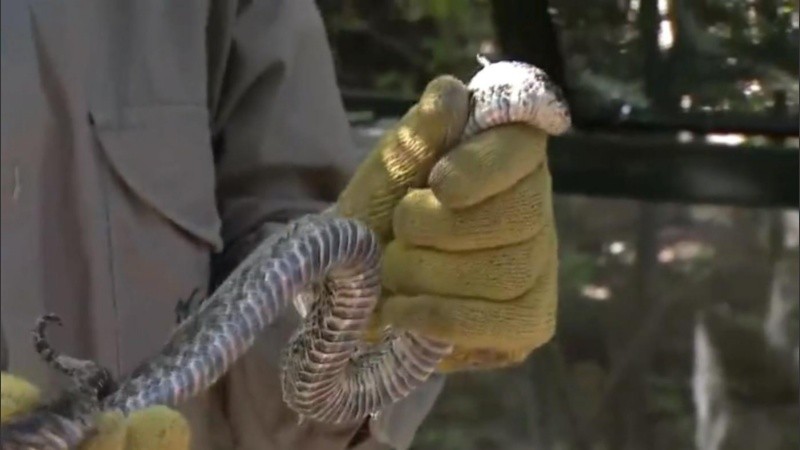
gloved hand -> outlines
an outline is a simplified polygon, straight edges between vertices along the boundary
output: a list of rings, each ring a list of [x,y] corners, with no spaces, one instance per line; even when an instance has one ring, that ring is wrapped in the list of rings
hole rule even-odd
[[[120,413],[105,413],[100,416],[97,435],[83,444],[80,450],[188,450],[190,442],[189,426],[185,419],[177,412],[165,407],[157,406],[132,413],[126,418]],[[37,388],[21,378],[3,372],[0,389],[1,411],[0,421],[4,422],[15,416],[32,410],[40,402],[40,393]]]
[[[514,124],[495,127],[454,146],[466,123],[469,104],[467,87],[455,78],[445,76],[432,80],[416,105],[385,135],[358,170],[338,200],[338,209],[344,216],[362,219],[378,233],[385,244],[383,266],[384,295],[375,316],[371,339],[385,324],[413,330],[454,343],[456,351],[439,366],[443,372],[473,368],[494,368],[522,362],[531,351],[550,340],[555,332],[557,296],[557,243],[552,207],[551,180],[546,161],[547,134],[529,125]]]

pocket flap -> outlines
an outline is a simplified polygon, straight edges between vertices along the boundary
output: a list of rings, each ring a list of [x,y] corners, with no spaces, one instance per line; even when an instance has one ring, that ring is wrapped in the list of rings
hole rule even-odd
[[[211,245],[216,252],[222,249],[221,222],[217,208],[215,194],[215,168],[209,128],[208,113],[204,107],[180,105],[127,108],[113,122],[93,112],[92,117],[99,141],[113,168],[126,185],[142,200],[180,228]]]

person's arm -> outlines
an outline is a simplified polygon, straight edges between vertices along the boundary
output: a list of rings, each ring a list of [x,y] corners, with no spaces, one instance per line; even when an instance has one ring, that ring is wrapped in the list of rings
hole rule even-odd
[[[312,0],[219,1],[214,6],[209,32],[210,106],[217,165],[217,199],[223,223],[224,252],[214,258],[213,285],[220,283],[262,238],[281,229],[287,221],[322,210],[334,203],[361,159],[351,137],[351,132],[336,81],[332,56],[319,12]],[[411,397],[387,409],[382,416],[368,427],[371,437],[396,448],[406,448],[440,391],[443,380],[437,376]]]
[[[309,0],[293,1],[270,0],[260,1],[218,1],[212,14],[223,19],[210,24],[208,45],[210,64],[209,94],[213,136],[217,161],[217,199],[223,223],[223,238],[230,258],[239,259],[235,248],[248,248],[244,243],[258,237],[257,228],[266,228],[267,234],[289,220],[322,209],[336,200],[358,158],[336,82],[333,63],[322,21],[314,3]],[[218,269],[217,278],[232,268],[224,259]]]

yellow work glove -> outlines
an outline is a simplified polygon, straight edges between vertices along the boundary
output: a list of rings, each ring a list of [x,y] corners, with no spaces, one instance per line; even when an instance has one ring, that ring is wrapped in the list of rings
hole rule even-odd
[[[118,412],[101,414],[98,423],[98,433],[81,446],[80,450],[189,450],[190,434],[188,423],[178,412],[162,406],[157,406],[132,413],[127,418]],[[2,408],[1,422],[30,411],[38,405],[40,400],[40,393],[37,388],[21,378],[3,372],[0,390],[0,397]]]
[[[375,316],[371,339],[386,325],[420,332],[455,344],[455,351],[438,368],[444,372],[471,368],[488,369],[522,362],[530,352],[550,340],[555,331],[557,298],[557,244],[552,207],[551,180],[546,161],[547,133],[528,125],[512,124],[495,127],[458,144],[468,113],[469,103],[467,87],[454,77],[445,76],[433,80],[418,101],[392,130],[388,131],[358,170],[338,200],[338,209],[342,215],[361,219],[379,233],[384,244],[383,274],[384,296]]]

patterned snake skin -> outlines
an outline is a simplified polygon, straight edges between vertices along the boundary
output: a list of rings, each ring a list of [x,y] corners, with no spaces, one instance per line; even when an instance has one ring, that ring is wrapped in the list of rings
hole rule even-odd
[[[99,400],[115,388],[110,371],[91,361],[81,360],[62,355],[50,347],[44,335],[47,322],[61,323],[59,317],[49,314],[39,319],[34,330],[34,341],[35,349],[47,363],[73,380],[74,385],[53,402],[39,406],[28,414],[7,424],[3,424],[0,436],[0,448],[4,450],[31,449],[68,449],[76,446],[93,431],[96,415],[101,406]]]
[[[61,355],[49,346],[44,336],[45,322],[59,320],[52,315],[41,318],[34,333],[36,350],[52,366],[70,376],[76,385],[51,403],[1,426],[0,449],[73,449],[95,432],[96,414],[117,409],[125,413],[155,405],[175,406],[208,388],[221,377],[236,360],[249,349],[261,331],[275,320],[293,302],[305,319],[285,349],[281,376],[284,401],[302,418],[332,423],[357,422],[408,395],[431,375],[438,364],[452,349],[451,345],[402,330],[388,330],[380,344],[368,346],[361,340],[380,293],[380,245],[377,237],[363,223],[337,216],[335,207],[320,214],[304,217],[288,225],[286,231],[265,239],[194,313],[180,323],[163,349],[117,384],[106,369],[92,362]],[[462,139],[486,128],[510,122],[527,122],[551,134],[561,134],[570,127],[569,111],[560,91],[539,68],[516,62],[491,63],[479,57],[484,68],[471,80],[472,110]],[[308,309],[298,299],[311,299]]]

